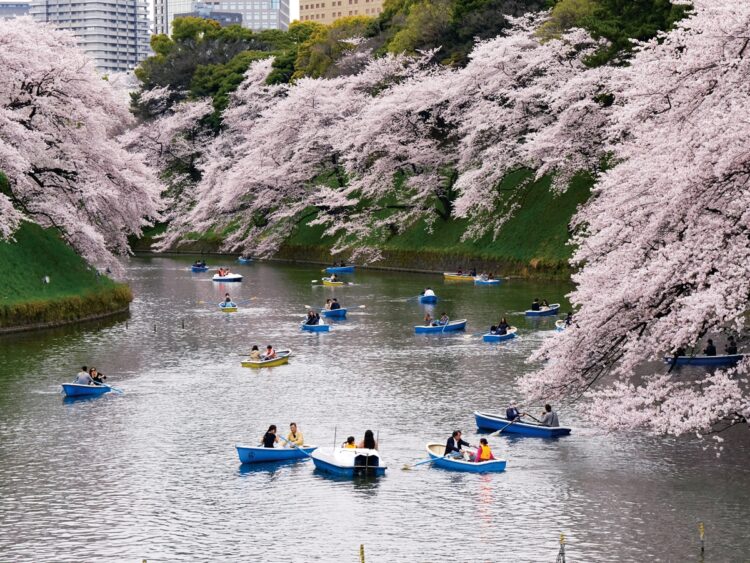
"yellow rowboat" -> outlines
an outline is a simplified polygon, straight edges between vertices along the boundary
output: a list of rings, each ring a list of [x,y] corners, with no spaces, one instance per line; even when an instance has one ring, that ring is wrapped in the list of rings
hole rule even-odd
[[[236,306],[232,307],[231,306],[223,307],[220,306],[220,310],[225,313],[230,313],[237,312],[238,308]]]
[[[242,367],[254,368],[273,367],[279,366],[287,364],[291,355],[291,350],[281,350],[277,352],[277,358],[266,360],[252,361],[254,360],[245,360],[241,362]]]
[[[331,281],[330,278],[322,278],[322,282],[324,286],[335,286],[333,287],[340,286],[344,286],[346,282],[340,281]]]
[[[453,281],[469,281],[473,282],[474,278],[471,274],[460,274],[453,272],[444,272],[444,280]]]

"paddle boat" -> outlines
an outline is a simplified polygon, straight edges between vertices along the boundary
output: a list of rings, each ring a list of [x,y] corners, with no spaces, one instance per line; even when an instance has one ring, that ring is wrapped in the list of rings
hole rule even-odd
[[[286,448],[282,447],[276,448],[271,448],[235,445],[241,463],[261,463],[287,461],[300,459],[303,460],[309,459],[310,455],[317,449],[317,446],[309,445],[304,445],[300,447],[294,447]]]
[[[506,334],[494,334],[489,332],[483,335],[483,342],[500,342],[510,340],[516,337],[517,333],[517,327],[512,326],[507,329]]]
[[[110,392],[112,389],[108,384],[102,384],[88,385],[72,383],[65,383],[61,385],[63,391],[67,397],[92,396],[98,396]]]
[[[314,332],[330,332],[330,325],[325,324],[321,322],[321,323],[315,325],[311,325],[304,323],[301,324],[301,329],[305,331]]]
[[[561,305],[556,303],[550,305],[546,307],[540,307],[539,311],[530,310],[526,310],[525,313],[526,316],[536,317],[541,316],[552,316],[556,315]]]
[[[420,295],[419,298],[419,303],[424,304],[432,304],[437,303],[438,299],[439,298],[435,295]]]
[[[561,332],[565,330],[567,326],[566,322],[564,319],[560,319],[555,322],[555,325],[556,331]]]
[[[250,258],[238,257],[237,262],[244,265],[251,264],[252,262],[252,258]]]
[[[312,453],[312,458],[316,468],[320,470],[334,475],[351,477],[358,476],[381,476],[385,474],[386,466],[381,464],[381,458],[378,450],[359,448],[353,448],[327,447],[318,449]]]
[[[279,350],[276,352],[277,358],[262,360],[252,360],[248,359],[241,362],[241,367],[252,368],[275,367],[287,364],[292,354],[291,350]]]
[[[460,274],[456,272],[444,272],[444,280],[449,281],[474,281],[475,277],[468,273],[462,273]]]
[[[192,265],[191,267],[191,271],[195,273],[199,273],[208,271],[209,267],[204,265]]]
[[[432,326],[420,325],[414,326],[415,332],[416,334],[429,333],[439,333],[464,330],[466,326],[467,321],[465,318],[460,320],[450,321],[445,325],[440,325]]]
[[[239,274],[229,273],[221,277],[219,274],[215,274],[212,278],[213,281],[218,282],[242,282],[243,276]]]
[[[325,277],[321,279],[324,286],[330,286],[335,287],[342,286],[346,285],[346,282],[340,281],[331,281],[331,278],[327,278]]]
[[[669,365],[673,364],[679,366],[734,366],[744,358],[744,354],[727,355],[707,356],[702,355],[694,356],[664,356],[664,362]]]
[[[226,313],[230,313],[237,312],[238,308],[236,304],[232,302],[226,303],[228,302],[221,302],[223,303],[219,303],[219,307],[222,312]]]
[[[498,472],[503,472],[506,468],[506,460],[497,459],[479,462],[472,462],[459,457],[444,457],[445,453],[445,445],[437,443],[428,443],[426,449],[430,458],[436,460],[431,464],[445,469],[456,471],[477,473]]]
[[[332,274],[337,273],[335,274],[344,273],[353,273],[356,267],[352,266],[331,266],[333,267],[328,267],[323,270],[327,273]]]
[[[322,316],[326,318],[336,318],[341,319],[346,318],[347,308],[340,308],[338,309],[333,309],[329,310],[323,309],[321,311]]]
[[[477,426],[481,430],[485,430],[496,431],[502,428],[504,434],[516,434],[535,437],[552,438],[567,435],[571,433],[571,428],[567,427],[551,427],[538,424],[517,421],[510,425],[511,421],[499,415],[476,411],[474,414]]]
[[[488,279],[480,277],[474,277],[474,281],[475,285],[484,285],[493,286],[498,285],[502,282],[501,281],[500,279]]]

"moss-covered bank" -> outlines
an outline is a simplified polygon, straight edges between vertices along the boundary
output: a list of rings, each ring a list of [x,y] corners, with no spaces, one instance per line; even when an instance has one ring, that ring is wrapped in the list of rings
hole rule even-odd
[[[53,229],[43,229],[35,224],[24,223],[14,236],[15,241],[0,241],[0,332],[41,328],[86,320],[126,311],[132,298],[132,293],[126,285],[116,283],[105,276],[100,275],[58,237]]]

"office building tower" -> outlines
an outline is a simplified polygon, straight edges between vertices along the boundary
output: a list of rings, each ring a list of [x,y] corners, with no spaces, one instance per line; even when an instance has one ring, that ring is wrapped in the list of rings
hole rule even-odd
[[[314,3],[309,0],[300,0],[300,21],[313,21],[324,24],[330,24],[338,18],[350,16],[363,16],[376,17],[382,10],[383,4],[383,0],[316,0]]]
[[[208,0],[199,4],[214,12],[225,13],[240,13],[242,20],[242,26],[258,31],[266,29],[273,29],[288,30],[290,18],[290,11],[289,0]],[[195,3],[191,0],[154,0],[154,17],[155,33],[170,34],[173,20],[178,15],[187,14],[195,11]]]
[[[23,16],[28,15],[30,10],[30,4],[27,2],[16,2],[12,3],[8,2],[0,2],[0,19],[10,19]]]

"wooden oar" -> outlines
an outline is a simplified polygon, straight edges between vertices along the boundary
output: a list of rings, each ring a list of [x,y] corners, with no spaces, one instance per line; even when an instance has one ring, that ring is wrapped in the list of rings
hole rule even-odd
[[[282,435],[277,436],[292,447],[297,449],[302,453],[308,457],[312,458],[312,455],[308,453],[301,448],[295,444],[285,439]]]
[[[520,418],[515,419],[498,430],[490,434],[490,436],[496,436],[503,432],[503,430],[504,430],[511,425],[520,420]]]
[[[417,463],[410,465],[404,465],[401,470],[410,470],[418,466],[425,464],[434,462],[441,459],[444,459],[452,454],[453,452],[449,453],[444,455],[444,456],[421,461]]]
[[[532,415],[525,413],[525,416],[528,416],[537,422],[537,423],[541,424],[541,421]]]

